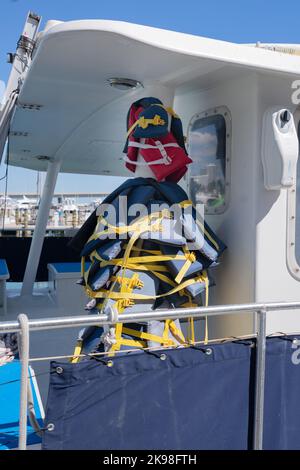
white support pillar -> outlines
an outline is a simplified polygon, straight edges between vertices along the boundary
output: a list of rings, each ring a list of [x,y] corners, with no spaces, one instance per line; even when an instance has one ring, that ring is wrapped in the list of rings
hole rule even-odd
[[[58,175],[61,165],[61,161],[49,161],[48,166],[45,183],[44,185],[37,216],[36,224],[32,240],[24,277],[22,286],[21,295],[25,295],[32,294],[37,271],[43,244],[53,196]]]

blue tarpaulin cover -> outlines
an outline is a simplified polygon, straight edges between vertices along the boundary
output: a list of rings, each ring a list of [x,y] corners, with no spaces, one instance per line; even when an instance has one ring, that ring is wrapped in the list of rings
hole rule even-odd
[[[254,399],[255,340],[247,340],[204,346],[200,348],[182,348],[152,353],[130,354],[112,358],[113,364],[110,368],[106,363],[90,360],[75,364],[53,362],[51,366],[51,378],[46,415],[46,424],[53,423],[52,430],[44,432],[43,449],[172,449],[176,450],[197,449],[249,449],[252,445]],[[300,337],[285,337],[267,339],[267,356],[264,447],[270,449],[300,449]],[[58,365],[63,368],[63,373],[54,373]]]
[[[264,449],[300,450],[300,336],[297,337],[269,338],[267,344],[266,369],[265,398],[264,435]]]
[[[249,368],[251,349],[247,344],[230,344],[213,346],[211,355],[192,348],[163,351],[167,359],[160,360],[160,354],[156,355],[145,353],[113,358],[113,368],[93,360],[76,364],[64,364],[52,363],[52,371],[59,365],[64,369],[62,374],[52,374],[47,410],[47,422],[55,425],[54,431],[45,433],[43,445],[44,449],[212,449],[247,448],[248,430],[249,387]]]

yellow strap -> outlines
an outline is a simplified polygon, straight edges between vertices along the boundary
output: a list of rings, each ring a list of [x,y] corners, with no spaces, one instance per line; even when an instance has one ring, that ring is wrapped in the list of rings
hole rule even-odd
[[[126,346],[130,346],[143,348],[147,347],[147,343],[145,341],[131,340],[124,338],[120,338],[119,342],[121,347],[122,345]],[[124,330],[123,331],[124,333]]]
[[[100,231],[99,233],[97,229],[96,228],[93,234],[89,238],[87,243],[94,240],[98,239],[100,236],[105,235],[115,234],[119,234],[119,235],[128,233],[131,229],[134,229],[134,225],[130,226],[114,226],[108,223],[103,217],[104,216],[98,216],[103,220],[102,225],[109,228],[110,229],[106,228],[105,229]]]
[[[131,250],[134,244],[138,239],[140,235],[145,229],[145,225],[143,224],[142,223],[138,230],[135,231],[128,243],[124,253],[123,262],[122,267],[121,265],[122,271],[122,279],[124,278],[129,257],[130,257]],[[124,290],[124,288],[122,284],[121,287],[121,294]],[[147,221],[144,223],[146,224],[149,222]]]
[[[205,228],[203,224],[197,219],[196,218],[196,222],[202,231],[215,247],[218,251],[219,250],[219,246],[218,244],[212,237]],[[183,208],[187,207],[192,206],[192,201],[189,200],[185,200],[179,203],[179,205]]]
[[[119,350],[121,345],[120,343],[122,331],[122,323],[117,323],[115,327],[115,337],[116,341],[111,347],[108,353],[110,353],[107,355],[111,356],[115,354],[110,354],[113,353]]]
[[[184,259],[185,257],[186,261],[177,275],[175,279],[176,284],[177,283],[180,283],[192,264],[193,263],[196,261],[196,257],[194,253],[189,251],[186,247],[183,247],[184,255]]]
[[[184,210],[184,208],[192,206],[192,201],[190,200],[184,200],[179,203],[180,207],[182,207]]]
[[[113,347],[109,350],[113,352],[120,349],[121,345],[125,345],[134,346],[131,342],[130,344],[123,342],[126,341],[122,338],[123,326],[122,322],[116,325],[115,335],[116,339],[116,343],[112,346]],[[136,272],[131,279],[131,283],[126,285],[124,282],[125,276],[124,278],[125,270],[121,278],[121,296],[125,293],[130,295],[133,289],[133,285],[138,283],[139,277]],[[116,306],[119,313],[123,312],[125,308],[134,304],[134,302],[131,298],[127,299],[122,298],[117,301]],[[108,295],[109,295],[113,292],[110,291]],[[138,347],[143,347],[142,345]],[[115,285],[115,282],[112,284]],[[125,340],[128,341],[130,340]]]
[[[176,344],[171,339],[162,337],[156,335],[141,331],[138,331],[130,328],[124,327],[123,329],[123,333],[128,335],[135,336],[141,339],[150,340],[161,344],[167,346],[173,346]]]
[[[179,118],[179,117],[175,112],[173,109],[174,108],[169,107],[165,107],[166,111],[175,118]]]
[[[180,283],[190,267],[192,263],[196,261],[196,257],[194,253],[189,251],[186,247],[183,247],[184,253],[183,255],[161,255],[163,254],[148,256],[140,256],[132,257],[128,258],[127,266],[137,263],[147,263],[173,261],[178,261],[185,260],[184,264],[175,278],[175,282],[178,284]],[[107,261],[100,257],[96,251],[92,252],[92,256],[101,262],[101,268],[110,265],[124,265],[124,258],[116,258],[112,260]],[[130,249],[133,250],[134,246]]]
[[[129,299],[119,299],[116,303],[116,307],[120,314],[121,313],[123,312],[125,308],[132,306],[135,304],[133,300]]]
[[[155,265],[148,264],[150,265],[134,264],[130,263],[130,260],[127,264],[127,269],[133,270],[146,271],[153,272],[153,270],[159,271],[162,272],[169,272],[168,268],[164,266],[157,265],[153,264]],[[120,265],[121,267],[121,264],[117,264]]]
[[[181,343],[185,343],[186,342],[184,337],[182,333],[177,327],[175,323],[172,319],[168,319],[166,320],[165,321],[165,325],[162,339],[166,342],[166,341],[170,341],[169,336],[169,332],[171,332],[174,337]]]
[[[170,320],[168,319],[166,319],[165,322],[163,334],[163,339],[164,341],[168,341],[169,337],[169,328]]]
[[[152,220],[153,218],[161,216],[170,218],[173,215],[167,209],[163,209],[160,213],[154,213],[144,217],[130,226],[121,226],[117,227],[110,224],[102,217],[104,216],[99,216],[103,222],[103,225],[106,225],[109,229],[104,230],[98,233],[97,231],[89,238],[88,242],[96,239],[103,235],[118,234],[125,234],[132,231],[134,232],[138,227],[140,223],[144,222],[144,220]],[[203,224],[197,219],[196,220],[197,224],[217,250],[219,250],[219,246],[217,242],[216,242],[205,228]],[[179,203],[180,207],[184,208],[192,205],[192,202],[189,200],[185,200]]]
[[[157,278],[166,283],[172,286],[172,287],[176,287],[177,286],[175,282],[170,279],[169,277],[162,274],[156,271],[152,271],[152,274],[156,276]],[[185,295],[185,293],[184,289],[182,289],[178,291],[178,294],[181,296]]]
[[[121,277],[117,276],[113,276],[113,281],[111,286],[109,292],[106,291],[106,295],[103,302],[102,307],[104,307],[106,303],[113,293],[113,290],[118,280],[120,281],[121,287],[121,295],[123,295],[123,290],[125,293],[130,295],[130,293],[135,286],[141,285],[141,281],[140,283],[138,275],[136,272],[130,279],[125,277],[125,269]],[[121,346],[121,342],[122,338],[122,333],[123,323],[117,323],[115,329],[115,333],[116,343],[111,346],[108,356],[113,356],[115,351],[119,350]],[[134,303],[133,299],[129,298],[119,298],[116,303],[116,307],[119,313],[122,313],[126,307],[133,305]],[[132,343],[130,346],[134,346]],[[137,344],[134,345],[137,346]]]
[[[107,290],[100,290],[97,292],[93,292],[87,285],[85,288],[87,293],[89,297],[94,298],[106,298],[108,295],[110,299],[115,299],[126,298],[144,300],[161,298],[178,292],[183,289],[200,281],[203,281],[203,276],[198,276],[187,280],[182,283],[169,291],[163,294],[152,296],[142,294],[132,293],[112,292],[108,293]]]
[[[158,212],[152,213],[139,219],[131,225],[127,226],[115,226],[109,223],[105,220],[103,216],[99,216],[103,221],[103,225],[105,225],[109,228],[99,232],[95,231],[89,239],[88,242],[98,239],[101,235],[119,234],[119,235],[137,231],[142,230],[141,233],[148,231],[157,231],[157,223],[160,223],[163,218],[172,219],[172,214],[168,209],[164,209]],[[147,221],[149,224],[147,231],[145,228]],[[154,223],[150,223],[150,222],[154,220]]]
[[[142,232],[148,231],[152,229],[158,229],[157,225],[160,224],[163,217],[169,216],[169,211],[163,211],[151,214],[142,218],[137,222],[129,226],[125,226],[119,227],[111,226],[106,222],[113,230],[111,233],[128,233],[129,231],[133,231],[133,234],[128,243],[123,257],[121,261],[122,274],[122,278],[125,278],[126,266],[129,270],[128,261],[132,247],[139,237]],[[95,239],[100,236],[102,232],[93,235],[90,239]],[[153,224],[149,226],[149,221],[158,218],[158,220],[154,220]],[[101,263],[115,264],[112,259],[110,263],[105,261]],[[114,287],[114,283],[110,289],[113,290]],[[124,287],[122,283],[121,292]],[[106,230],[105,233],[109,233]]]
[[[194,318],[192,317],[190,318],[189,318],[190,334],[190,339],[192,343],[195,343],[195,333],[194,322]]]
[[[143,332],[138,331],[133,329],[124,327],[122,323],[117,325],[121,325],[116,332],[116,342],[109,351],[112,352],[119,350],[122,345],[136,347],[146,347],[148,344],[143,341],[139,341],[129,340],[122,337],[122,334],[126,334],[140,338],[142,340],[151,340],[162,344],[168,346],[168,345],[173,346],[174,342],[168,339],[166,340],[158,336]],[[138,275],[134,273],[134,276],[130,279],[131,283],[130,286],[128,282],[122,283],[125,285],[124,290],[126,292],[121,292],[121,296],[128,293],[132,296],[128,290],[132,290],[133,286],[138,281]],[[132,303],[132,299],[121,299],[117,301],[118,306],[118,310],[120,310],[120,302],[128,301]],[[124,281],[121,277],[121,282]]]
[[[117,283],[121,285],[124,282],[128,288],[132,289],[139,288],[139,289],[143,287],[145,285],[144,284],[139,278],[134,276],[131,278],[126,278],[128,277],[123,278],[122,276],[111,276],[110,280],[112,281],[116,281]]]
[[[120,350],[121,343],[120,343],[122,336],[121,337],[122,333],[123,324],[121,323],[117,323],[115,327],[115,343],[113,344],[108,352],[108,356],[114,356],[114,352]],[[116,302],[116,307],[119,313],[123,312],[126,307],[125,302],[120,300]],[[111,292],[110,290],[109,295]]]
[[[83,344],[82,340],[78,340],[75,347],[74,351],[73,356],[70,360],[71,363],[78,363],[80,359],[80,357],[79,357],[81,353]]]
[[[182,332],[176,325],[174,321],[175,320],[171,320],[169,326],[171,332],[174,337],[181,343],[186,343],[185,337],[184,336]]]
[[[166,293],[156,296],[150,296],[128,292],[132,287],[133,284],[130,285],[126,282],[125,273],[126,268],[131,269],[130,265],[139,269],[140,265],[130,262],[137,261],[145,262],[146,257],[149,263],[156,261],[165,261],[165,255],[158,255],[158,250],[142,250],[155,256],[137,257],[130,258],[131,250],[139,251],[133,245],[144,231],[149,231],[149,221],[154,218],[154,213],[149,216],[145,217],[134,224],[124,227],[116,227],[110,226],[114,233],[118,232],[127,233],[133,230],[133,235],[126,247],[123,259],[111,260],[117,262],[121,262],[122,272],[122,276],[117,276],[114,280],[113,286],[117,280],[121,282],[121,292],[113,292],[111,287],[110,292],[102,291],[93,293],[87,285],[86,290],[89,296],[93,298],[102,298],[106,299],[111,298],[119,300],[117,303],[120,310],[126,308],[128,302],[132,302],[135,299],[153,299],[166,296],[183,290],[186,286],[205,280],[206,290],[205,304],[208,305],[208,280],[207,273],[201,276],[188,280],[172,289]],[[173,329],[173,334],[179,336],[180,340],[186,342],[181,332],[175,324],[171,325],[169,320],[165,321],[164,342],[171,326]],[[115,351],[121,348],[122,336],[122,323],[116,324],[116,342],[112,347],[110,351]],[[190,266],[193,259],[187,259],[187,254],[190,255],[194,253],[186,252],[184,257],[187,261],[184,265],[184,270],[180,272],[180,276],[176,278],[181,280],[187,270]],[[158,273],[157,265],[154,265],[154,274],[169,284],[174,285],[168,277]],[[208,323],[206,316],[205,337],[205,343],[208,343]],[[155,214],[155,216],[160,215],[160,220],[154,222],[156,224],[161,222],[162,217],[167,214],[160,212]],[[192,337],[194,341],[194,326],[191,321]],[[182,206],[191,204],[191,201],[182,201]],[[156,342],[159,337],[152,336],[152,340]],[[142,267],[149,271],[150,264]],[[82,258],[82,270],[84,270],[84,258]],[[109,263],[102,259],[100,264],[105,263]],[[213,243],[214,242],[211,237],[207,234]],[[95,234],[97,238],[101,234]],[[127,345],[133,346],[132,342]],[[167,215],[170,216],[169,210]],[[150,228],[153,228],[153,223]]]
[[[112,346],[109,351],[109,357],[114,356],[114,352],[120,350],[121,344],[122,334],[123,324],[121,323],[117,323],[115,327],[115,338],[116,342]],[[116,302],[116,306],[118,313],[122,313],[126,307],[130,306],[130,305],[134,304],[133,300],[131,299],[122,299],[124,298],[120,299]],[[105,298],[107,302],[110,297],[117,282],[118,281],[114,281],[106,297]],[[127,293],[131,291],[132,289],[124,287],[126,288]],[[121,285],[121,291],[123,286],[124,285]]]
[[[116,342],[111,347],[109,352],[110,352],[114,353],[109,356],[113,356],[115,351],[119,351],[122,344],[122,336],[123,324],[121,323],[117,323],[115,329],[115,336]],[[118,311],[118,313],[122,313],[125,309],[127,307],[134,305],[134,301],[131,299],[122,299],[124,298],[120,299],[116,302],[116,307]],[[122,284],[121,288],[121,292],[123,287],[127,293],[130,293],[132,289],[131,289],[127,287],[124,288]],[[112,293],[112,289],[108,294],[109,298]],[[116,282],[115,283],[114,281],[113,286],[115,286]]]
[[[203,277],[205,284],[205,307],[209,306],[208,305],[209,297],[209,279],[206,271],[203,271]],[[191,340],[194,344],[195,340],[194,323],[194,319],[195,318],[191,317],[189,319],[189,323],[191,336]],[[208,332],[208,318],[209,317],[205,316],[205,333],[204,344],[207,344],[208,342],[209,337]],[[197,304],[195,304],[191,301],[191,297],[187,294],[190,298],[190,301],[184,304],[182,304],[182,307],[197,307]]]
[[[157,114],[153,117],[155,118],[146,118],[143,116],[138,119],[129,129],[127,133],[127,137],[129,136],[136,127],[142,127],[140,128],[145,129],[149,126],[148,125],[160,126],[158,125],[165,125],[165,120],[164,120]]]
[[[205,283],[205,307],[209,306],[208,305],[209,297],[209,279],[206,271],[203,271],[203,279]],[[195,341],[195,336],[194,319],[195,318],[191,317],[188,319],[189,323],[189,338],[193,344]],[[208,328],[208,318],[209,317],[205,316],[205,333],[204,344],[207,344],[209,339]],[[197,307],[197,304],[192,303],[191,296],[186,292],[185,292],[188,297],[189,297],[189,301],[180,306],[185,307],[190,308]]]
[[[148,264],[146,265],[133,263],[130,261],[134,258],[129,257],[126,267],[126,268],[132,270],[137,270],[150,271],[156,270],[164,272],[169,272],[168,268],[166,266],[154,264]],[[104,267],[106,266],[113,265],[123,267],[124,262],[124,258],[116,258],[109,261],[100,262],[98,258],[98,260],[100,263],[100,267]]]
[[[125,271],[132,248],[134,244],[138,239],[143,232],[149,231],[149,220],[152,220],[154,218],[155,214],[151,214],[148,216],[144,217],[136,224],[136,228],[133,233],[126,247],[123,259],[122,269],[123,269],[122,277],[126,276],[125,275]],[[161,212],[156,214],[160,214],[160,217],[151,225],[154,230],[158,223],[158,230],[162,220],[165,216],[169,216],[169,211],[162,210]],[[121,287],[121,293],[123,288]]]
[[[161,250],[152,250],[141,248],[135,247],[135,245],[132,249],[132,251],[144,252],[147,253],[155,255],[160,255],[162,254]],[[127,244],[125,244],[124,247],[125,249],[127,246]]]
[[[190,343],[195,343],[195,332],[194,319],[193,317],[189,317],[188,320],[188,339]],[[192,302],[191,299],[190,295],[190,300],[187,302],[181,305],[181,307],[188,308],[198,307],[198,305]]]
[[[140,256],[134,256],[129,258],[130,263],[152,263],[170,261],[175,260],[186,261],[186,263],[189,263],[187,268],[185,268],[185,273],[191,264],[191,263],[195,261],[195,255],[192,253],[188,253],[184,255],[162,255]],[[98,255],[96,251],[91,254],[95,258],[99,261],[101,261],[101,267],[104,267],[108,265],[116,264],[116,266],[119,262],[123,262],[124,258],[115,258],[111,260],[105,260]]]
[[[170,277],[164,275],[160,273],[156,270],[157,271],[152,271],[153,276],[154,275],[162,281],[172,286],[172,287],[176,287],[178,285],[173,281],[169,278]]]
[[[169,114],[175,118],[179,118],[179,117],[171,107],[165,107],[165,106],[161,104],[155,104],[157,103],[153,104],[150,106],[156,105],[154,106],[159,106],[165,109],[168,113]]]
[[[147,119],[143,117],[139,118],[130,128],[127,133],[127,137],[129,136],[134,129],[138,126],[143,128],[143,129],[147,128],[149,124],[156,125],[163,125],[166,123],[165,122],[159,115],[155,115],[153,119]],[[164,105],[155,103],[149,106],[151,106],[156,105],[154,106],[159,106],[166,110],[169,114],[175,118],[179,118],[179,117],[171,107],[165,107]]]

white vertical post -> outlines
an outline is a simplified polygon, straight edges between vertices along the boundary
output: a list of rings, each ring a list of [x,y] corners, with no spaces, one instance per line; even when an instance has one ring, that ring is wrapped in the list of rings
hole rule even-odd
[[[50,210],[58,174],[61,166],[61,161],[54,161],[48,161],[48,166],[45,183],[44,185],[37,216],[36,224],[31,244],[21,291],[21,295],[32,294],[37,271],[41,253],[45,234]]]
[[[255,404],[254,427],[254,450],[262,450],[263,448],[264,415],[264,405],[265,383],[266,343],[266,308],[257,312],[258,318],[258,330],[256,350],[256,361],[255,394]]]
[[[27,442],[27,416],[28,394],[28,389],[29,379],[28,375],[29,359],[29,331],[28,318],[25,314],[21,314],[17,317],[20,325],[21,331],[19,335],[18,342],[19,351],[21,362],[21,374],[20,397],[19,427],[19,450],[26,450]]]

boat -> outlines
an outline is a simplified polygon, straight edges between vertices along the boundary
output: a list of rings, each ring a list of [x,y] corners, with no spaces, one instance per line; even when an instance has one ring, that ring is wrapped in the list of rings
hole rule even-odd
[[[299,146],[299,45],[261,44],[238,44],[118,21],[102,20],[48,21],[40,32],[40,16],[29,13],[15,53],[9,55],[12,65],[0,114],[0,147],[4,150],[7,139],[6,164],[46,173],[33,236],[8,240],[4,236],[0,238],[1,256],[7,267],[2,279],[3,287],[0,333],[21,332],[21,363],[14,367],[13,374],[21,374],[21,407],[19,424],[8,447],[28,448],[37,442],[26,437],[39,435],[33,420],[27,433],[28,379],[34,392],[31,403],[44,434],[44,448],[85,448],[84,436],[74,433],[68,442],[62,439],[61,419],[54,424],[50,419],[53,402],[49,396],[45,422],[44,415],[50,379],[51,394],[58,389],[64,373],[75,374],[77,380],[89,380],[84,362],[69,364],[80,326],[116,324],[117,318],[111,314],[100,319],[85,313],[86,297],[76,282],[80,274],[79,259],[68,247],[69,237],[45,237],[57,177],[59,173],[99,174],[99,194],[102,178],[113,176],[131,177],[123,161],[123,149],[126,136],[126,116],[131,104],[144,97],[154,96],[177,112],[182,120],[188,152],[193,162],[180,184],[194,202],[203,208],[206,220],[227,246],[221,264],[214,269],[215,287],[210,290],[209,306],[124,314],[124,322],[166,318],[196,318],[200,325],[195,348],[160,350],[158,358],[147,354],[139,359],[126,358],[129,370],[135,360],[144,360],[143,367],[153,369],[153,387],[143,388],[139,410],[150,392],[167,409],[165,382],[161,382],[161,393],[156,371],[168,362],[176,365],[185,352],[185,366],[198,361],[212,377],[205,387],[194,369],[186,379],[199,393],[187,400],[188,388],[180,382],[184,392],[175,399],[179,418],[188,430],[186,419],[193,419],[189,444],[177,436],[178,425],[166,414],[167,431],[160,421],[151,405],[143,427],[134,433],[125,419],[111,424],[107,416],[99,448],[143,449],[147,440],[151,449],[213,448],[300,449],[298,440],[300,409],[296,398],[299,394],[300,307],[299,284],[300,279]],[[121,357],[91,367],[97,376],[95,391],[102,392],[99,386],[125,359]],[[107,408],[120,405],[125,417],[124,386],[116,394],[117,402],[107,404]],[[79,396],[76,407],[64,417],[64,422],[81,412]],[[143,431],[151,421],[152,412],[155,432],[152,439]],[[85,431],[96,424],[92,412],[88,421],[81,423]],[[209,340],[205,341],[202,328],[207,315]],[[65,211],[75,212],[73,201],[66,201]],[[8,366],[0,366],[0,384],[10,380],[1,376]],[[133,408],[128,420],[138,419],[137,408]],[[9,283],[18,283],[18,287],[10,290]],[[27,352],[29,331],[30,335],[30,357]],[[87,387],[85,391],[90,398],[93,389]]]

